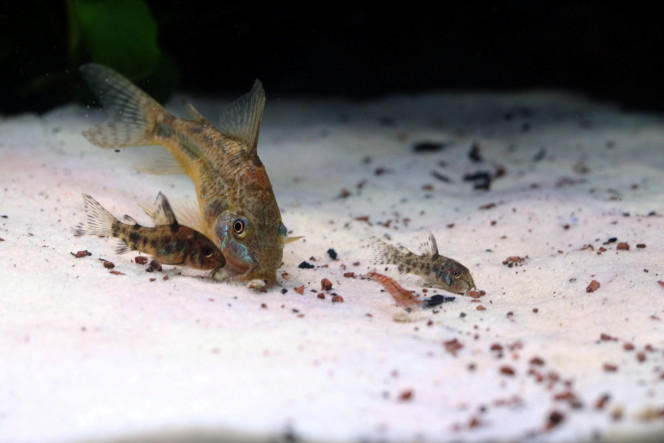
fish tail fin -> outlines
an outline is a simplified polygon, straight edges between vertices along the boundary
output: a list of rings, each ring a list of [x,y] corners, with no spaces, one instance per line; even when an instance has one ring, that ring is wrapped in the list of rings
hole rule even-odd
[[[103,148],[113,148],[155,144],[154,137],[156,126],[160,116],[167,115],[167,111],[156,101],[137,87],[130,81],[118,73],[107,67],[93,63],[89,63],[80,67],[79,70],[93,92],[97,95],[109,117],[108,121],[83,132],[84,136],[92,143]]]
[[[85,220],[78,224],[73,230],[75,236],[89,235],[106,236],[111,236],[113,225],[117,220],[111,213],[104,208],[93,198],[89,195],[84,194],[83,196],[84,200]]]
[[[369,246],[374,252],[374,256],[371,262],[376,265],[389,264],[394,264],[399,262],[399,258],[402,253],[395,247],[376,237],[372,237]]]

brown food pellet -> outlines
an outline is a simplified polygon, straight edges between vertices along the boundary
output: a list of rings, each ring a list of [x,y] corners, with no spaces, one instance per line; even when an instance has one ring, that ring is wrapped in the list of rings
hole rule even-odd
[[[543,359],[539,357],[532,357],[529,363],[532,365],[543,366],[545,363]]]
[[[443,342],[443,344],[447,352],[451,353],[452,355],[456,357],[457,353],[457,351],[463,348],[463,344],[460,342],[455,338],[455,339],[450,340]]]
[[[110,262],[111,261],[104,260],[103,262],[103,266],[107,269],[113,269],[115,267],[114,263]]]
[[[478,305],[476,308],[476,310],[480,311],[484,311],[486,308],[482,305]]]
[[[299,287],[295,287],[294,290],[298,293],[302,295],[303,295],[305,286],[303,285]]]
[[[355,278],[355,273],[353,272],[347,272],[343,274],[343,277],[348,278]]]
[[[634,346],[632,343],[624,343],[623,345],[623,349],[626,351],[630,351],[634,350],[635,347]]]
[[[620,250],[629,250],[630,248],[628,243],[626,242],[619,242],[617,245],[617,249]]]
[[[644,352],[638,352],[636,355],[637,361],[639,361],[641,363],[645,361],[646,360],[646,356]]]
[[[321,299],[325,299],[325,294],[321,292],[322,293],[318,293],[317,296],[317,298]]]
[[[514,376],[515,374],[515,370],[510,366],[501,366],[499,370],[501,374],[509,376]]]
[[[549,430],[560,424],[564,419],[564,414],[558,411],[554,410],[549,414],[548,421],[546,425],[546,429]]]
[[[538,308],[533,308],[532,311],[534,313],[538,313]]]
[[[657,281],[657,282],[660,286],[664,287],[664,281],[660,280]]]
[[[156,281],[156,278],[152,277],[148,279],[150,280],[148,281],[152,282]]]
[[[144,256],[138,256],[134,258],[135,263],[142,265],[147,264],[148,260],[148,258]]]
[[[476,290],[473,290],[467,293],[468,296],[474,298],[478,298],[482,296],[481,292]]]
[[[334,303],[343,303],[344,301],[343,297],[339,295],[334,295],[333,297],[332,295],[332,300],[330,300]]]
[[[487,203],[489,204],[485,204],[478,207],[479,210],[487,210],[495,207],[497,205],[494,203]]]
[[[600,410],[602,410],[610,399],[610,394],[606,393],[605,393],[596,401],[595,405],[595,409]]]
[[[607,372],[615,372],[618,370],[618,366],[614,364],[608,363],[604,363],[603,365],[603,369]]]
[[[109,272],[112,274],[117,275],[125,275],[124,273],[114,270],[113,270]]]
[[[80,258],[88,256],[92,255],[91,254],[90,252],[86,250],[81,250],[83,251],[78,251],[75,253],[70,253],[76,258]]]
[[[413,390],[411,389],[406,389],[401,392],[398,397],[398,400],[403,402],[404,401],[410,401],[413,397]]]
[[[169,276],[168,275],[164,275],[163,278],[164,282],[165,281],[169,279]]]
[[[332,283],[329,279],[325,278],[324,277],[321,281],[321,289],[324,290],[328,291],[332,289]]]
[[[590,293],[595,291],[600,287],[600,283],[598,281],[594,280],[593,279],[587,287],[585,292]]]
[[[636,248],[643,249],[641,248],[646,248],[646,244],[642,243],[638,243],[637,245],[636,243]]]

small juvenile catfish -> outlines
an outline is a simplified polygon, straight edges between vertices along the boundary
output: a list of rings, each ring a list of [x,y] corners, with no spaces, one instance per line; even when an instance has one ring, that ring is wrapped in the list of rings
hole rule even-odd
[[[151,255],[162,264],[173,265],[183,265],[202,270],[218,269],[224,266],[226,262],[224,255],[207,237],[191,228],[179,224],[176,219],[166,197],[160,192],[157,197],[155,212],[145,210],[155,223],[156,227],[147,227],[139,225],[134,219],[126,215],[124,216],[125,224],[116,218],[89,195],[84,195],[84,200],[86,219],[74,228],[74,235],[78,236],[85,235],[110,236],[120,239],[120,243],[116,249],[116,253],[121,254],[134,250]]]
[[[427,241],[422,244],[424,255],[417,255],[404,248],[397,248],[377,239],[371,244],[377,254],[374,260],[374,264],[396,264],[400,272],[412,273],[423,277],[428,283],[453,293],[465,294],[475,286],[472,276],[467,268],[455,260],[439,255],[435,237],[430,233]]]

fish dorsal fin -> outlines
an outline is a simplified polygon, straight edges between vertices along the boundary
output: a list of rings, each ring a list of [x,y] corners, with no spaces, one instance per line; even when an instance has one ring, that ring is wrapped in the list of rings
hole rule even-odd
[[[423,254],[431,256],[438,256],[439,254],[436,240],[432,233],[430,232],[428,237],[425,241],[421,243],[420,247]]]
[[[185,174],[186,172],[174,156],[170,152],[163,148],[145,148],[139,160],[133,164],[134,169],[142,173],[158,175],[181,174]]]
[[[151,214],[146,211],[151,218],[154,222],[156,226],[167,225],[177,225],[177,221],[173,211],[168,201],[163,193],[159,192],[156,199],[155,206],[155,211]]]
[[[188,101],[183,99],[183,104],[185,112],[188,118],[194,121],[203,123],[209,121]]]
[[[130,225],[136,225],[138,224],[135,219],[128,215],[124,215],[123,218],[123,222]]]
[[[234,101],[226,111],[221,115],[219,128],[229,136],[242,144],[248,149],[249,153],[255,153],[256,151],[262,117],[265,104],[265,94],[260,81],[256,80],[251,91]]]

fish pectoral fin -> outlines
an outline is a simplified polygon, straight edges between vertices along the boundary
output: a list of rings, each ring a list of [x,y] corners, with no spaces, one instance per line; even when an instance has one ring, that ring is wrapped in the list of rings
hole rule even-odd
[[[188,227],[205,234],[208,230],[208,229],[204,222],[199,209],[198,204],[195,200],[189,199],[183,199],[179,200],[176,200],[173,206],[176,219],[180,225]]]
[[[128,252],[130,252],[131,249],[129,247],[124,241],[120,240],[117,244],[115,249],[115,253],[118,254],[124,254]]]
[[[158,175],[186,174],[186,172],[174,156],[170,152],[165,149],[160,147],[161,148],[144,149],[139,160],[134,163],[133,168],[142,173]]]
[[[284,244],[289,244],[304,238],[304,236],[296,236],[294,237],[288,237],[284,239]]]
[[[249,153],[256,153],[258,139],[265,103],[265,94],[260,81],[256,80],[251,91],[234,101],[226,111],[220,117],[219,129],[248,148]]]
[[[138,224],[135,219],[130,216],[126,214],[123,217],[123,221],[128,224],[131,225],[136,225]]]

